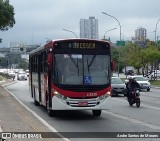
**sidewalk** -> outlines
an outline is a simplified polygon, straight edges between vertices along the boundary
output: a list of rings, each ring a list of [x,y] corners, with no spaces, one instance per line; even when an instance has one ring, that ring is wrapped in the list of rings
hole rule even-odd
[[[17,101],[10,93],[3,88],[2,84],[13,82],[12,80],[7,80],[6,82],[2,82],[0,85],[0,132],[53,132],[46,126],[30,112]],[[7,139],[7,141],[27,140],[40,141],[61,141],[64,139],[58,138],[54,138],[56,139],[50,138],[44,138],[42,139]]]

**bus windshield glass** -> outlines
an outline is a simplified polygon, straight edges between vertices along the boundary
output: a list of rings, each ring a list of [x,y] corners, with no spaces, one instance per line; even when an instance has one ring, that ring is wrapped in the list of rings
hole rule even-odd
[[[55,84],[72,85],[105,85],[110,83],[110,59],[109,55],[100,55],[96,54],[92,55],[78,54],[55,54],[53,58],[53,81]]]

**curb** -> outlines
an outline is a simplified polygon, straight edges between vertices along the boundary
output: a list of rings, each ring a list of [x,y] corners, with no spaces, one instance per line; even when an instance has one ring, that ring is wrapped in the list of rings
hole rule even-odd
[[[1,82],[0,80],[0,83],[6,82],[4,81],[6,80],[2,80]]]
[[[155,86],[151,85],[151,89],[152,88],[160,89],[160,86]]]
[[[46,128],[52,132],[56,133],[57,135],[58,137],[59,135],[60,139],[59,137],[60,141],[71,141],[69,140],[71,139],[67,138],[60,133],[53,127],[42,118],[36,113],[33,111],[17,98],[13,93],[8,90],[7,90],[6,86],[8,86],[16,82],[17,81],[15,81],[5,84],[3,84],[2,87],[11,95],[12,95],[13,98],[23,107],[29,112],[33,115],[31,116],[34,116],[36,119],[37,120],[42,123],[45,127],[46,125]],[[1,127],[1,124],[0,126],[0,132],[4,132],[3,131]]]

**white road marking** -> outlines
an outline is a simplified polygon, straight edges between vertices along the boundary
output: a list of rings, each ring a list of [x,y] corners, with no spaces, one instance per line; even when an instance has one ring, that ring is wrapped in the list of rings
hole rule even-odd
[[[160,110],[160,108],[156,107],[149,106],[144,104],[141,104],[142,106],[148,108],[156,110]],[[113,98],[111,99],[123,102],[128,103],[127,100],[122,100],[115,98]]]
[[[130,121],[130,122],[142,125],[143,126],[149,127],[149,128],[157,130],[160,130],[160,126],[155,125],[150,123],[148,123],[144,121],[139,120],[128,116],[124,116],[117,113],[116,113],[109,111],[103,111],[104,113],[109,114],[115,117]],[[160,108],[148,106],[147,105],[143,105],[143,107],[144,107],[156,110],[160,110]],[[128,103],[126,99],[126,102],[125,100],[115,99],[117,98],[113,98],[111,99],[123,102]]]
[[[160,126],[155,125],[142,121],[129,117],[125,116],[115,113],[111,112],[112,111],[107,111],[103,110],[103,113],[109,114],[115,117],[130,121],[133,123],[140,124],[140,125],[148,127],[152,129],[160,130]],[[30,112],[37,118],[46,126],[53,132],[58,132],[55,128],[50,125],[43,119],[39,116],[33,111],[25,105],[13,94],[4,87],[16,100]],[[160,108],[147,106],[148,105],[142,105],[145,107],[150,108],[156,110],[160,110]],[[127,101],[114,98],[111,99],[123,102],[128,103]],[[65,138],[61,135],[64,140],[67,141],[71,141],[67,138]],[[1,133],[1,129],[0,127],[0,131]]]
[[[1,125],[0,127],[0,132],[3,132]]]
[[[12,93],[3,86],[5,90],[9,92],[25,109],[26,107],[26,111],[27,110],[33,114],[38,120],[39,118],[39,121],[45,125],[47,127],[53,132],[57,132],[60,137],[64,140],[67,141],[71,141],[69,139],[64,137],[64,136],[59,133],[58,132],[55,128],[48,124],[44,119],[39,116],[33,111],[24,104]]]
[[[160,126],[159,126],[152,124],[142,121],[129,117],[121,115],[117,113],[114,113],[110,111],[103,111],[103,113],[109,114],[115,117],[120,118],[124,120],[127,120],[133,123],[134,123],[144,126],[151,128],[151,129],[160,130]]]

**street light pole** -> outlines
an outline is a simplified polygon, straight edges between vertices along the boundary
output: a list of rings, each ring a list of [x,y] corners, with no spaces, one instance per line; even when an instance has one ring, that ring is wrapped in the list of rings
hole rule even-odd
[[[76,37],[77,38],[79,37],[72,31],[66,29],[62,29],[62,30],[67,31],[73,33]]]
[[[156,36],[158,22],[160,21],[160,20],[159,18],[156,24],[155,33],[155,43],[156,45],[156,41],[157,39],[156,40],[157,36],[156,38],[157,34]]]
[[[101,13],[104,14],[113,18],[118,22],[120,29],[120,42],[121,40],[121,25],[118,19],[115,17],[111,15],[104,12]],[[118,60],[118,78],[119,76],[119,59]],[[120,59],[120,51],[119,53],[119,57]]]
[[[156,24],[155,33],[155,44],[157,47],[158,37],[160,37],[156,35],[157,30],[157,26],[160,20],[159,18]],[[156,81],[157,79],[157,70],[158,62],[157,60],[155,65],[156,69]],[[155,77],[155,67],[154,69],[154,79]]]
[[[113,16],[108,14],[104,12],[102,12],[102,13],[115,19],[118,23],[120,27],[120,42],[121,40],[121,25],[118,19]]]
[[[112,28],[114,29],[107,30],[104,35],[104,40],[105,38],[105,36],[107,32],[117,29],[118,28]]]

